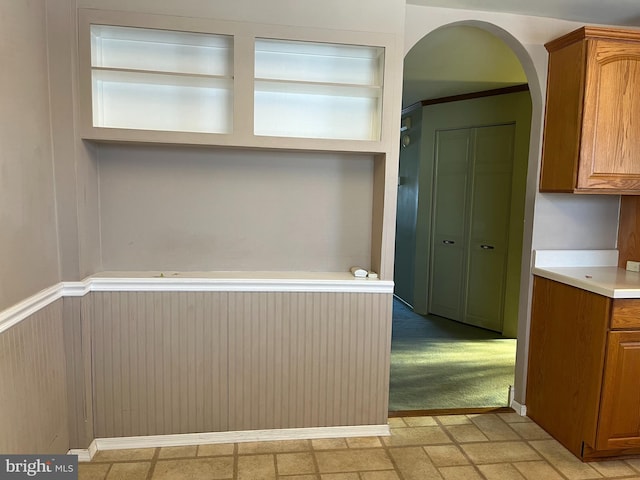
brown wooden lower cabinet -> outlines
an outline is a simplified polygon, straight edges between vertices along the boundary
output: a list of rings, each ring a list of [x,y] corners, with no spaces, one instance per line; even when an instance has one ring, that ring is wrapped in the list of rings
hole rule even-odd
[[[540,277],[535,277],[532,309],[527,391],[527,415],[546,430],[575,455],[585,460],[618,455],[640,453],[640,299],[613,299]]]

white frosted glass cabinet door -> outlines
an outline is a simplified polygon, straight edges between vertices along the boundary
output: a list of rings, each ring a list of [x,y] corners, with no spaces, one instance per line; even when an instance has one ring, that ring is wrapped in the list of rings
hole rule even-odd
[[[228,133],[232,130],[233,94],[233,42],[231,36],[130,27],[91,25],[92,120],[95,127],[186,132],[219,133]]]
[[[280,40],[257,38],[255,44],[254,131],[255,135],[358,140],[379,140],[382,106],[384,47],[379,47]]]
[[[391,115],[382,115],[393,111],[390,98],[382,93],[385,88],[392,88],[398,79],[388,66],[394,55],[396,44],[392,36],[376,33],[326,30],[198,18],[80,8],[78,14],[81,122],[82,136],[86,140],[112,141],[349,152],[384,153],[391,144]]]

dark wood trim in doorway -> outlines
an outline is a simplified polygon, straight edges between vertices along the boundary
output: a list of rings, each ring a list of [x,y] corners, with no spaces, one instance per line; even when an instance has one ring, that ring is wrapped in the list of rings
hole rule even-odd
[[[415,103],[401,110],[403,115],[420,106],[422,107],[432,105],[457,101],[473,99],[519,92],[529,91],[529,87],[526,83],[517,85],[482,91],[456,95],[432,99],[426,99]]]
[[[442,409],[420,410],[390,411],[388,414],[389,418],[402,417],[433,416],[448,415],[482,414],[491,413],[515,413],[515,410],[509,407],[483,407],[481,408],[462,408]]]

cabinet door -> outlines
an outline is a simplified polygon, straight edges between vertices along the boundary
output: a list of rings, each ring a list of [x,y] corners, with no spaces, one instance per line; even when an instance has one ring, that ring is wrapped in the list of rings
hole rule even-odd
[[[587,52],[587,63],[583,123],[577,184],[578,189],[605,189],[640,190],[640,164],[637,160],[640,156],[640,139],[637,134],[640,120],[640,43],[614,41],[601,39],[589,41]]]
[[[580,41],[549,52],[547,96],[545,111],[545,122],[540,183],[539,187],[541,192],[573,192],[576,186],[580,141],[580,127],[582,122],[585,68],[586,42]]]
[[[619,449],[640,446],[640,331],[615,331],[609,333],[607,349],[599,424],[597,438],[597,449]]]

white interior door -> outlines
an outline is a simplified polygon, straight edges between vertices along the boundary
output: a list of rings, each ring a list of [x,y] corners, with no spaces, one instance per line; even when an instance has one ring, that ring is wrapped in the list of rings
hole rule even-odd
[[[469,155],[471,132],[468,128],[457,130],[445,130],[436,132],[436,162],[435,167],[433,227],[429,301],[429,312],[459,321],[463,321],[462,297],[463,293],[466,256],[465,240],[467,235],[467,198],[469,178]]]
[[[467,265],[464,322],[495,331],[502,331],[508,240],[515,126],[511,124],[478,128],[474,129],[473,170],[473,177],[470,207],[470,224],[468,242],[468,261]]]
[[[515,125],[508,124],[461,129],[436,131],[433,209],[433,230],[431,252],[428,312],[438,315],[496,331],[502,332],[506,272]]]

